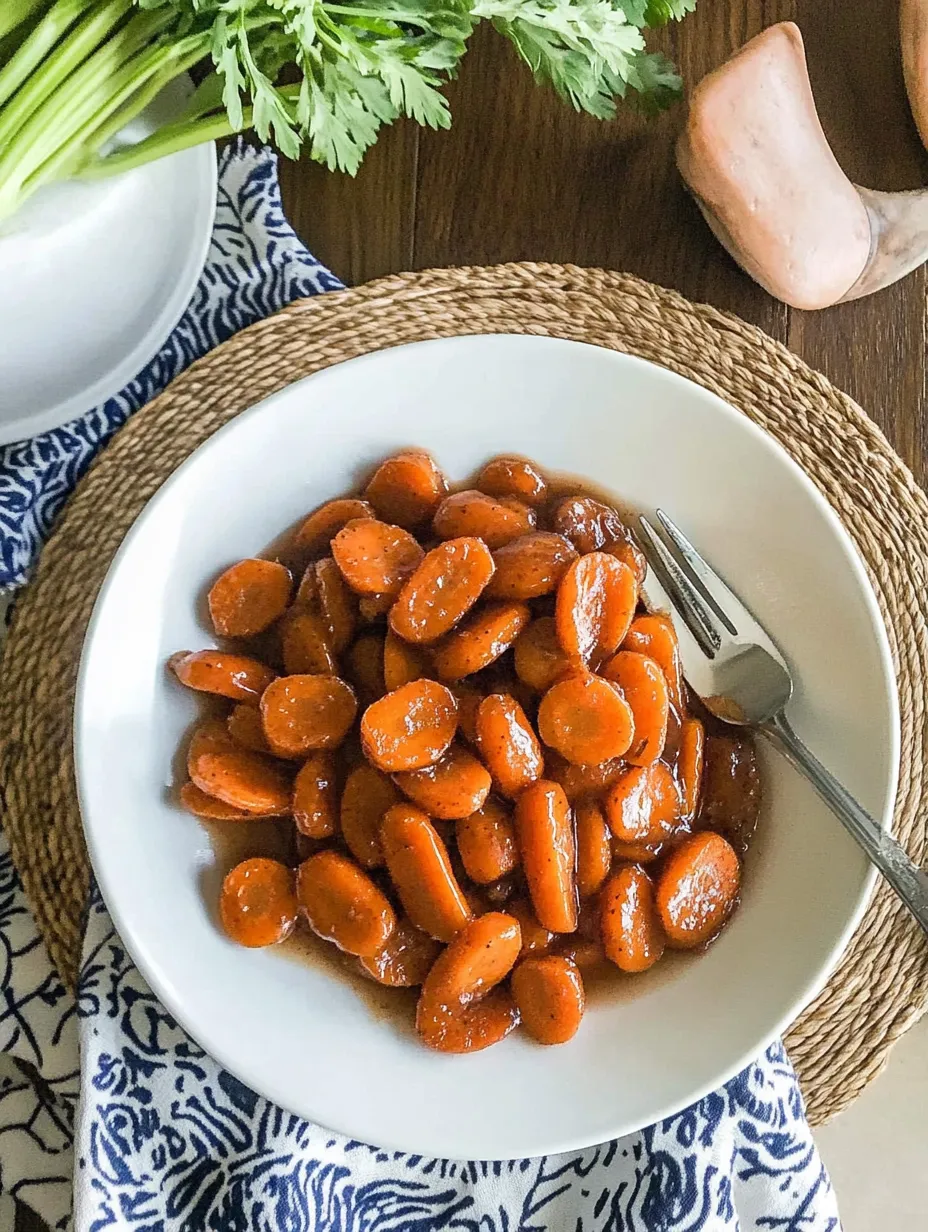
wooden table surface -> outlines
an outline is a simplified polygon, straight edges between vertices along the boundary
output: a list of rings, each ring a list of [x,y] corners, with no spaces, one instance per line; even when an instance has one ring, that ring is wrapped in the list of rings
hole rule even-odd
[[[474,38],[459,79],[447,89],[455,122],[449,132],[431,132],[403,122],[384,132],[354,181],[307,163],[281,165],[284,203],[295,228],[315,254],[351,285],[391,272],[440,266],[542,259],[628,271],[740,315],[767,331],[853,396],[883,429],[923,485],[928,479],[928,423],[926,419],[926,272],[922,268],[897,285],[865,300],[814,314],[792,310],[770,298],[736,267],[712,237],[681,184],[673,163],[673,144],[683,120],[682,106],[654,121],[625,110],[613,124],[576,114],[550,91],[536,86],[506,40],[484,28]],[[884,190],[928,185],[928,161],[910,117],[902,81],[894,0],[700,0],[695,14],[653,41],[675,59],[689,87],[765,26],[788,18],[798,22],[805,38],[812,80],[824,128],[845,171],[858,183]],[[20,1207],[17,1232],[42,1227]]]
[[[673,162],[673,143],[683,121],[682,106],[653,121],[625,109],[612,124],[577,114],[548,89],[537,86],[506,40],[484,27],[474,37],[459,79],[447,89],[454,121],[450,131],[432,132],[404,122],[384,131],[354,180],[308,164],[282,164],[284,204],[295,227],[317,256],[351,285],[400,270],[527,259],[566,262],[631,272],[745,317],[784,343],[860,402],[883,429],[922,482],[928,478],[925,378],[926,270],[866,300],[810,315],[777,303],[743,274],[714,240],[683,188]],[[911,119],[902,82],[895,0],[698,0],[696,12],[655,40],[677,63],[688,87],[767,25],[783,19],[796,19],[805,37],[813,85],[824,127],[845,170],[856,182],[883,190],[928,185],[928,160]]]

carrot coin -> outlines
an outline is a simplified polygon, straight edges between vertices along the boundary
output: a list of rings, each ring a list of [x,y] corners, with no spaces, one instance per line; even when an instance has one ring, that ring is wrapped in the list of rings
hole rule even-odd
[[[516,831],[525,875],[537,919],[545,928],[558,933],[570,933],[576,929],[578,908],[575,875],[575,844],[570,806],[561,788],[551,781],[539,780],[522,791],[516,803]]]
[[[338,748],[354,722],[357,710],[357,700],[353,689],[343,679],[330,675],[295,674],[278,678],[262,695],[260,710],[265,734],[271,748],[280,756],[301,758],[313,750]]]
[[[304,560],[328,554],[331,541],[348,522],[374,517],[374,511],[370,504],[362,500],[348,498],[332,500],[322,505],[307,517],[294,536],[293,546],[297,554]]]
[[[587,764],[573,764],[553,751],[547,751],[545,758],[545,776],[559,784],[572,804],[588,795],[599,796],[619,778],[626,770],[626,763],[622,757],[611,758],[601,763]]]
[[[275,673],[257,660],[241,655],[218,650],[204,650],[197,652],[189,652],[171,657],[170,665],[178,679],[185,686],[195,690],[220,695],[236,701],[249,701],[256,702],[266,688],[276,677]]]
[[[432,675],[431,661],[427,651],[405,642],[388,628],[384,645],[384,680],[386,689],[391,692],[413,681]]]
[[[557,637],[556,624],[553,617],[539,617],[532,621],[520,635],[514,647],[514,663],[518,678],[535,692],[544,692],[557,680],[571,669],[571,662],[562,649]]]
[[[521,1023],[531,1037],[541,1044],[554,1045],[567,1042],[576,1034],[583,1016],[585,1005],[585,993],[580,972],[573,962],[561,956],[546,955],[522,961],[513,972],[511,982],[513,996],[521,1017]]]
[[[575,672],[558,681],[546,692],[539,705],[537,718],[540,737],[545,744],[554,749],[569,761],[580,764],[596,764],[624,755],[632,743],[634,729],[631,709],[619,691],[609,682],[589,673]]]
[[[388,900],[365,872],[349,858],[333,850],[325,850],[312,856],[300,865],[297,876],[297,895],[300,906],[310,926],[317,935],[332,942],[343,951],[362,957],[370,957],[378,953],[396,928],[396,915]]]
[[[669,856],[659,879],[656,896],[657,906],[669,943],[678,948],[692,948],[708,942],[724,925],[737,905],[740,886],[740,865],[734,848],[720,835],[707,830],[689,837]]]
[[[491,787],[491,777],[481,762],[462,746],[453,744],[436,763],[421,769],[397,773],[394,780],[396,784],[407,797],[432,817],[444,820],[453,820],[469,816],[484,805]]]
[[[440,951],[440,944],[406,920],[400,920],[393,932],[377,953],[359,960],[363,970],[379,983],[392,987],[414,987],[422,984]]]
[[[307,674],[336,674],[337,662],[330,645],[331,633],[318,611],[300,609],[295,607],[285,616],[281,626],[281,637],[284,668],[288,675]]]
[[[216,798],[206,794],[192,782],[186,782],[181,787],[179,797],[181,805],[192,814],[203,819],[215,821],[255,821],[256,814],[229,805]]]
[[[538,532],[523,535],[493,552],[496,571],[486,591],[487,598],[523,600],[541,597],[555,592],[560,581],[569,567],[577,558],[577,553],[570,542],[560,535],[544,532]]]
[[[678,789],[670,770],[662,763],[654,763],[648,766],[628,768],[611,787],[604,797],[604,811],[613,834],[620,842],[653,845],[666,841],[679,827],[682,807]]]
[[[271,751],[265,738],[258,707],[241,703],[235,706],[227,721],[227,729],[233,743],[240,747],[254,752],[267,753]]]
[[[508,695],[492,694],[481,702],[476,714],[476,735],[477,747],[500,793],[514,799],[522,789],[542,776],[544,769],[544,760],[540,744],[523,709],[515,699]]]
[[[213,625],[217,635],[229,637],[247,637],[255,635],[266,629],[283,614],[289,602],[292,585],[291,573],[284,566],[276,562],[260,559],[245,559],[230,567],[214,583],[208,594],[208,604]]]
[[[700,806],[705,747],[705,730],[701,721],[695,718],[687,718],[682,722],[676,768],[682,803],[682,818],[687,821],[693,821]]]
[[[445,686],[427,679],[419,679],[393,691],[366,709],[361,720],[361,739],[364,753],[376,767],[390,773],[421,769],[436,762],[449,748],[457,727],[457,704],[453,695]]]
[[[423,984],[417,1009],[416,1028],[425,1045],[440,1051],[458,1053],[474,1052],[497,1043],[517,1025],[520,1017],[507,991],[495,987],[509,974],[519,955],[521,943],[519,923],[505,913],[491,912],[473,920],[464,927],[436,960]]]
[[[530,610],[526,604],[499,602],[485,605],[470,615],[434,649],[433,663],[439,677],[444,680],[455,681],[479,671],[493,663],[512,647],[519,635],[530,621]]]
[[[597,802],[587,799],[578,804],[576,810],[577,875],[577,888],[581,900],[590,898],[600,890],[609,873],[612,861],[611,834],[602,810]]]
[[[618,649],[632,622],[637,601],[637,583],[631,570],[617,559],[602,552],[593,552],[572,562],[558,585],[555,616],[558,639],[564,652],[575,661],[594,668]]]
[[[520,457],[504,455],[489,460],[480,471],[475,482],[476,488],[493,497],[512,497],[532,506],[543,505],[547,497],[547,484],[543,476],[532,463]]]
[[[296,923],[297,905],[292,871],[279,861],[265,858],[252,858],[239,863],[228,873],[223,882],[219,906],[220,921],[227,936],[238,944],[247,947],[262,947],[278,943],[287,937]]]
[[[399,799],[399,793],[390,779],[373,767],[364,763],[354,768],[346,778],[340,805],[340,822],[343,837],[354,857],[367,869],[383,865],[384,859],[380,839],[380,824],[384,815]]]
[[[524,898],[509,900],[506,908],[507,912],[516,918],[520,923],[522,939],[520,958],[540,955],[548,951],[554,942],[556,934],[543,927],[538,921],[531,900]]]
[[[372,623],[388,613],[394,601],[395,595],[375,594],[373,595],[361,595],[358,601],[359,618],[366,623]]]
[[[663,850],[663,843],[652,846],[635,843],[625,843],[613,838],[611,845],[613,863],[627,863],[646,864],[651,863],[659,858]]]
[[[456,846],[467,875],[480,885],[496,882],[517,867],[519,860],[518,848],[512,818],[508,810],[496,800],[491,798],[479,809],[457,821],[455,829]]]
[[[388,522],[410,530],[431,519],[447,490],[446,480],[432,458],[424,452],[411,451],[398,454],[384,461],[377,469],[368,484],[364,494],[375,509],[379,517]]]
[[[446,846],[426,814],[412,805],[397,804],[387,811],[381,822],[380,839],[387,867],[407,915],[413,924],[439,941],[450,941],[470,918],[471,913],[465,897],[453,873]]]
[[[386,691],[384,672],[384,661],[385,639],[380,634],[370,633],[357,638],[350,648],[347,655],[347,670],[352,682],[355,686],[362,706],[367,706],[382,697]]]
[[[424,552],[412,535],[402,528],[377,520],[365,519],[348,522],[332,540],[332,555],[348,585],[358,594],[371,595],[396,595],[423,558]]]
[[[643,582],[647,569],[646,559],[625,522],[614,508],[589,497],[572,497],[559,502],[552,516],[553,529],[568,538],[579,552],[583,554],[601,550],[622,560],[631,568],[639,584]]]
[[[200,790],[238,809],[261,815],[287,814],[290,810],[291,782],[277,763],[264,755],[239,749],[226,751],[201,753],[190,768],[191,779]]]
[[[316,600],[326,633],[326,640],[335,654],[340,654],[351,642],[356,627],[358,614],[357,600],[345,582],[337,565],[331,557],[325,557],[315,563],[316,591]]]
[[[227,724],[220,719],[207,719],[199,724],[194,730],[189,741],[186,762],[188,774],[193,777],[197,761],[202,754],[233,751],[237,746],[233,740]]]
[[[658,759],[663,752],[667,735],[669,708],[669,690],[665,675],[656,661],[638,652],[623,650],[614,655],[601,669],[602,676],[618,684],[632,712],[634,724],[634,738],[631,746],[625,755],[626,760],[637,765],[646,765]]]
[[[628,865],[619,869],[608,881],[602,892],[600,903],[600,918],[603,946],[607,957],[624,972],[635,973],[645,971],[660,959],[665,947],[664,933],[655,903],[654,886],[647,873],[635,865]]]
[[[622,648],[644,654],[659,664],[667,680],[670,704],[678,713],[682,713],[684,706],[682,671],[677,635],[670,617],[663,613],[652,613],[638,616],[633,620],[625,637]]]
[[[390,611],[389,624],[397,635],[409,642],[424,643],[435,641],[449,631],[475,603],[492,577],[495,568],[490,550],[480,538],[465,537],[449,540],[430,551],[404,586]]]
[[[337,803],[336,790],[335,761],[332,753],[321,751],[311,754],[297,774],[293,785],[292,812],[294,822],[298,830],[307,837],[318,839],[329,837],[335,832]]]
[[[443,540],[452,540],[464,537],[480,538],[490,549],[497,549],[534,529],[537,519],[533,510],[522,502],[511,498],[496,499],[476,490],[466,490],[447,496],[438,507],[432,522],[434,533]]]

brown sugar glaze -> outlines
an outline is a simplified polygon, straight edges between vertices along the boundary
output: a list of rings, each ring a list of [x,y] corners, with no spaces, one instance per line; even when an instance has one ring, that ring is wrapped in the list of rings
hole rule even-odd
[[[752,742],[711,715],[684,685],[683,704],[671,705],[666,740],[660,760],[681,784],[681,735],[684,718],[697,717],[705,728],[705,764],[698,814],[662,848],[657,848],[644,865],[651,875],[660,869],[669,850],[678,844],[680,837],[709,824],[725,836],[743,859],[755,828],[760,802],[760,781]],[[350,984],[375,1020],[392,1022],[399,1029],[412,1030],[418,989],[400,989],[381,985],[365,974],[359,960],[341,952],[302,925],[274,949],[284,960],[310,965]],[[215,904],[224,874],[246,857],[271,855],[294,867],[321,845],[297,833],[290,818],[229,824],[204,821],[216,861],[204,879],[204,894]],[[584,963],[584,930],[591,937],[594,923],[588,904],[582,911],[579,932],[556,939],[551,952],[575,956],[582,972],[588,1004],[615,1003],[641,995],[675,977],[683,963],[691,962],[706,946],[687,951],[669,950],[654,968],[632,977],[609,962]],[[554,529],[550,518],[555,507],[566,498],[593,499],[615,510],[627,527],[634,515],[606,491],[572,475],[545,473],[549,495],[538,511],[538,530]],[[468,885],[468,895],[478,910],[507,910],[506,902],[526,896],[524,879],[519,869],[501,884],[485,887]],[[298,581],[304,562],[292,547],[298,522],[275,540],[263,555],[290,567]],[[284,670],[279,638],[274,628],[248,641],[247,650],[279,670]],[[512,684],[512,650],[479,674],[491,689],[495,679]],[[363,758],[354,736],[350,736],[339,756],[341,778]],[[564,764],[566,786],[573,802],[583,798],[582,774]],[[435,822],[451,851],[455,872],[463,872],[453,844],[454,823]],[[553,596],[532,601],[534,615],[554,614]],[[373,877],[397,906],[396,896],[382,870],[373,870]],[[531,721],[535,721],[537,698],[519,696]],[[448,490],[465,491],[476,486],[472,478]],[[383,633],[384,618],[363,630]],[[549,761],[556,764],[558,756],[545,749]],[[421,539],[426,550],[438,540]],[[589,543],[586,550],[597,550],[601,544]]]

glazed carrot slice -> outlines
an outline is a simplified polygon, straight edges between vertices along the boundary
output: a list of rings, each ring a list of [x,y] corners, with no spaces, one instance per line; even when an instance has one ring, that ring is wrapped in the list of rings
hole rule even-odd
[[[492,693],[481,702],[476,714],[476,735],[477,747],[500,793],[510,798],[515,798],[522,789],[542,776],[544,769],[544,760],[540,744],[523,709],[512,696]]]
[[[496,571],[486,591],[486,597],[513,600],[525,600],[553,594],[570,565],[577,559],[577,553],[570,542],[562,536],[545,531],[523,535],[493,552]]]
[[[186,761],[188,774],[192,777],[199,757],[206,753],[217,753],[231,751],[236,747],[227,725],[222,719],[205,719],[194,729],[189,742]]]
[[[197,651],[171,656],[170,665],[180,682],[189,688],[230,698],[235,701],[257,701],[265,689],[276,677],[276,673],[257,660],[241,655],[218,650]]]
[[[689,837],[669,856],[658,883],[656,898],[657,906],[669,943],[678,948],[692,948],[706,943],[723,927],[737,905],[740,887],[740,865],[735,849],[720,835],[707,830]]]
[[[625,755],[626,760],[637,765],[646,765],[658,759],[663,752],[667,735],[669,707],[669,690],[665,675],[656,661],[638,652],[622,650],[608,660],[601,669],[601,675],[619,685],[632,711],[634,726],[634,736],[632,744]]]
[[[384,645],[384,680],[386,689],[391,692],[411,682],[432,675],[431,661],[428,652],[419,647],[406,643],[388,628]]]
[[[290,780],[278,764],[261,754],[238,749],[200,753],[189,767],[191,780],[202,791],[236,808],[256,814],[269,815],[288,813],[290,808],[291,786]]]
[[[575,964],[564,956],[546,955],[522,961],[513,972],[511,982],[513,998],[520,1013],[522,1026],[536,1042],[546,1045],[562,1044],[573,1038],[579,1028],[585,1008],[585,992],[580,972]]]
[[[603,946],[607,957],[624,972],[635,973],[645,971],[660,959],[665,947],[664,933],[655,903],[654,886],[647,873],[635,865],[628,865],[621,868],[610,878],[602,892],[600,903],[600,917]]]
[[[611,842],[613,863],[624,863],[647,864],[653,862],[659,858],[663,850],[663,843],[652,846],[639,843],[626,843],[614,838]]]
[[[397,922],[394,910],[382,892],[362,869],[349,858],[333,850],[325,850],[310,857],[299,866],[297,877],[297,895],[300,906],[310,926],[317,935],[332,942],[343,951],[362,957],[370,957],[379,952],[395,929]]]
[[[274,752],[283,757],[302,757],[314,750],[338,748],[354,722],[357,710],[357,700],[352,687],[339,677],[327,675],[295,674],[278,678],[263,693],[260,706],[262,722],[268,743]]]
[[[422,984],[440,951],[440,944],[406,920],[400,920],[393,932],[376,954],[360,959],[364,972],[383,985],[393,987],[414,987]]]
[[[395,596],[391,595],[375,594],[373,595],[363,595],[359,597],[358,604],[359,618],[366,623],[373,623],[388,613],[394,601]]]
[[[508,992],[496,987],[508,974],[519,956],[521,941],[519,923],[504,913],[492,912],[470,921],[438,957],[423,984],[417,1009],[416,1026],[420,1037],[426,1045],[439,1051],[455,1053],[475,1052],[498,1042],[518,1024],[519,1016]]]
[[[557,637],[556,624],[553,617],[538,617],[521,633],[514,647],[514,662],[517,676],[523,683],[536,692],[544,692],[557,680],[571,669],[571,662],[562,649]]]
[[[600,938],[589,939],[573,935],[562,940],[557,947],[557,953],[571,962],[583,973],[590,975],[596,975],[608,968],[608,961]]]
[[[390,779],[373,767],[364,763],[354,768],[346,778],[340,805],[340,822],[343,837],[355,859],[367,869],[383,865],[384,859],[380,839],[380,824],[384,815],[399,799],[399,793]]]
[[[447,490],[447,483],[442,473],[432,458],[424,452],[410,451],[398,454],[385,460],[377,469],[368,484],[364,494],[375,509],[379,517],[388,522],[410,530],[431,519]]]
[[[588,795],[601,796],[624,772],[627,765],[622,757],[611,758],[601,763],[587,764],[575,764],[568,761],[557,753],[549,750],[545,756],[545,776],[559,784],[572,804]]]
[[[587,799],[580,802],[576,808],[577,875],[577,888],[581,900],[590,898],[600,890],[609,873],[612,861],[611,833],[600,805],[594,800]]]
[[[462,683],[451,684],[450,689],[456,700],[458,708],[459,732],[464,739],[472,745],[476,746],[476,713],[483,699],[483,695],[478,689]]]
[[[385,639],[380,634],[370,633],[357,638],[349,649],[347,656],[347,672],[356,689],[361,705],[366,706],[381,698],[386,691],[384,672],[384,661]]]
[[[490,550],[480,538],[465,537],[450,540],[429,551],[420,565],[403,587],[389,614],[389,624],[397,635],[409,642],[424,643],[435,641],[453,628],[479,598],[493,574],[495,568]]]
[[[631,745],[634,729],[631,709],[620,692],[609,682],[587,672],[574,672],[553,684],[539,703],[537,720],[539,733],[543,742],[570,761],[579,764],[596,764],[624,755]]]
[[[297,774],[293,785],[292,812],[294,822],[299,832],[310,838],[319,839],[331,836],[336,831],[336,811],[337,807],[335,759],[330,752],[318,751],[310,755]]]
[[[636,844],[655,845],[665,841],[679,828],[682,807],[678,788],[669,769],[662,762],[643,767],[631,767],[623,773],[604,796],[604,811],[613,835],[621,842]]]
[[[337,565],[331,557],[325,557],[315,563],[316,601],[326,634],[326,639],[334,654],[339,654],[350,644],[355,631],[358,616],[357,600],[345,582]]]
[[[311,562],[306,567],[303,573],[292,605],[294,609],[311,609],[315,607],[317,602],[317,591],[315,563]]]
[[[561,788],[551,781],[539,780],[522,791],[516,803],[516,832],[529,891],[537,919],[545,928],[558,933],[570,933],[576,929],[578,916],[575,874],[575,845],[570,806]]]
[[[519,858],[514,826],[510,812],[496,799],[490,798],[482,807],[457,821],[455,829],[456,846],[467,875],[478,884],[488,884],[496,882],[517,867]]]
[[[307,517],[295,534],[293,541],[294,552],[304,560],[328,554],[331,541],[348,522],[375,517],[374,510],[368,502],[358,499],[344,498],[326,502]]]
[[[494,497],[512,497],[532,506],[543,505],[547,497],[547,484],[543,476],[532,462],[516,456],[502,455],[488,461],[480,471],[474,485],[482,492]]]
[[[436,762],[449,748],[457,727],[457,703],[452,693],[443,685],[427,679],[419,679],[389,693],[366,710],[361,721],[361,739],[364,752],[370,761],[381,770],[391,773],[424,768]]]
[[[543,927],[538,921],[530,899],[520,898],[508,901],[506,911],[520,922],[522,941],[520,957],[538,956],[548,951],[555,940],[556,934]]]
[[[671,618],[663,613],[653,613],[638,616],[634,619],[623,642],[623,649],[634,651],[646,655],[659,664],[667,680],[670,704],[678,713],[682,713],[684,705],[682,670],[677,636]]]
[[[583,554],[600,550],[616,556],[630,567],[639,584],[643,581],[647,571],[646,559],[625,522],[614,508],[589,497],[573,497],[561,501],[554,510],[552,517],[552,528],[570,540],[578,551]]]
[[[211,619],[217,635],[231,637],[247,637],[255,635],[266,629],[283,614],[289,602],[292,584],[290,571],[277,562],[259,559],[245,559],[230,567],[215,581],[208,594],[208,603]]]
[[[265,754],[271,752],[265,737],[258,707],[242,704],[235,706],[227,721],[227,729],[233,743],[244,749]]]
[[[240,945],[248,947],[262,947],[278,943],[287,937],[295,925],[297,917],[297,905],[292,871],[276,859],[252,858],[239,863],[228,873],[223,882],[219,906],[220,921],[228,937]]]
[[[402,528],[377,520],[365,519],[348,522],[332,540],[332,555],[349,587],[357,593],[365,595],[396,595],[423,558],[424,552],[413,536]]]
[[[491,775],[481,762],[462,746],[453,744],[436,763],[421,769],[397,773],[394,782],[408,798],[432,817],[444,820],[453,820],[466,817],[482,807],[491,789]]]
[[[318,611],[294,607],[284,618],[281,625],[281,640],[284,669],[288,675],[305,674],[336,674],[337,662],[329,643],[330,633]]]
[[[434,649],[433,664],[440,678],[449,681],[455,681],[478,672],[493,663],[511,648],[522,631],[529,623],[531,613],[526,603],[488,603],[467,617],[458,628],[441,641]]]
[[[186,782],[181,787],[179,797],[181,805],[192,814],[206,820],[230,822],[241,821],[255,821],[256,814],[231,806],[205,793],[192,782]]]
[[[450,941],[471,917],[470,909],[452,870],[446,846],[426,814],[412,805],[398,804],[387,811],[381,822],[380,839],[387,867],[407,915],[413,924],[439,941]]]
[[[684,821],[693,821],[700,806],[705,750],[705,728],[699,719],[690,717],[684,720],[681,727],[676,769],[682,804],[681,815]]]
[[[507,497],[497,500],[477,490],[466,490],[447,496],[438,507],[432,522],[433,531],[440,539],[451,540],[463,537],[475,537],[480,539],[491,549],[497,549],[534,529],[537,519],[533,510],[527,505]]]
[[[622,562],[602,552],[593,552],[573,562],[562,577],[557,590],[555,617],[558,639],[563,650],[573,660],[595,669],[608,656],[616,651],[629,630],[637,602],[637,584],[633,573]]]

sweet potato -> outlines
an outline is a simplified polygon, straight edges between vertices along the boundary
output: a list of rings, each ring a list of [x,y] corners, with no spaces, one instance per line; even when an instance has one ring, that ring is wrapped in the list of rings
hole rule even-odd
[[[265,630],[283,614],[289,602],[292,585],[291,573],[281,563],[260,559],[245,559],[230,567],[215,581],[208,594],[208,605],[213,626],[218,636],[241,638],[255,635]]]

